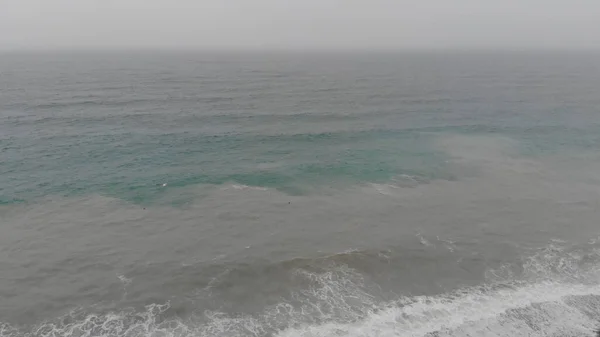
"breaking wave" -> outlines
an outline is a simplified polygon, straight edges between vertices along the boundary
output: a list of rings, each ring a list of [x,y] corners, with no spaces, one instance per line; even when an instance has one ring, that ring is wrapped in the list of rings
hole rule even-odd
[[[197,312],[184,318],[173,313],[169,303],[148,305],[142,310],[131,309],[96,314],[80,310],[60,318],[29,327],[16,327],[5,323],[0,326],[0,337],[110,336],[121,337],[148,336],[181,337],[188,336],[278,336],[282,337],[347,336],[592,336],[599,324],[600,310],[600,253],[595,240],[584,246],[570,246],[555,242],[524,257],[521,266],[505,266],[488,272],[486,282],[478,286],[467,287],[433,295],[398,295],[383,300],[379,294],[375,294],[362,273],[348,266],[344,261],[355,255],[385,255],[386,251],[369,253],[349,251],[327,258],[329,268],[308,268],[303,260],[291,261],[290,276],[304,285],[279,303],[267,307],[258,314],[230,313],[215,311]]]

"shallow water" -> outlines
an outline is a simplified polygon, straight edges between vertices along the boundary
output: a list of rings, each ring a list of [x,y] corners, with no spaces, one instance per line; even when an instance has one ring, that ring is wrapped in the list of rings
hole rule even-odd
[[[600,57],[581,54],[228,54],[109,53],[98,54],[1,55],[0,60],[0,336],[589,336],[600,326],[600,237],[598,206],[600,202],[600,95]]]

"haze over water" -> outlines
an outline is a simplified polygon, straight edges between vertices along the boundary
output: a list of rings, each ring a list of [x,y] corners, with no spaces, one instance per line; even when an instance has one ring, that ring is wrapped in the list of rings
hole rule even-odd
[[[326,53],[90,52],[2,54],[0,67],[0,336],[593,336],[600,316],[600,151],[600,55],[582,52],[426,53]]]

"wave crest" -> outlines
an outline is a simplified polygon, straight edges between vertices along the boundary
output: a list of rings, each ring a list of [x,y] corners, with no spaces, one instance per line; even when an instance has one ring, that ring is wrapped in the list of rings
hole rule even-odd
[[[345,259],[363,255],[374,259],[387,252],[350,251],[323,258],[321,264],[314,265],[314,259],[299,259],[288,261],[285,268],[295,285],[303,285],[276,304],[267,306],[258,313],[226,313],[218,310],[198,312],[186,318],[177,316],[168,304],[154,304],[137,311],[133,309],[102,314],[72,313],[62,318],[30,328],[19,328],[0,323],[0,337],[54,337],[113,336],[118,337],[157,336],[163,337],[234,336],[320,337],[329,336],[530,336],[593,336],[600,314],[600,284],[597,277],[600,255],[595,246],[569,246],[554,242],[525,258],[519,278],[514,271],[500,269],[489,275],[504,276],[479,285],[427,296],[398,295],[394,298],[386,298],[376,291],[364,274],[344,263]]]

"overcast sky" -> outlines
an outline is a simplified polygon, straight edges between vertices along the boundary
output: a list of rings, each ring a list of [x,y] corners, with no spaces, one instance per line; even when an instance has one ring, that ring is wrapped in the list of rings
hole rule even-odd
[[[351,49],[492,48],[573,48],[600,49],[600,0],[295,0],[0,0],[0,49],[32,49],[147,48],[207,49],[214,48],[292,49],[303,48]]]

